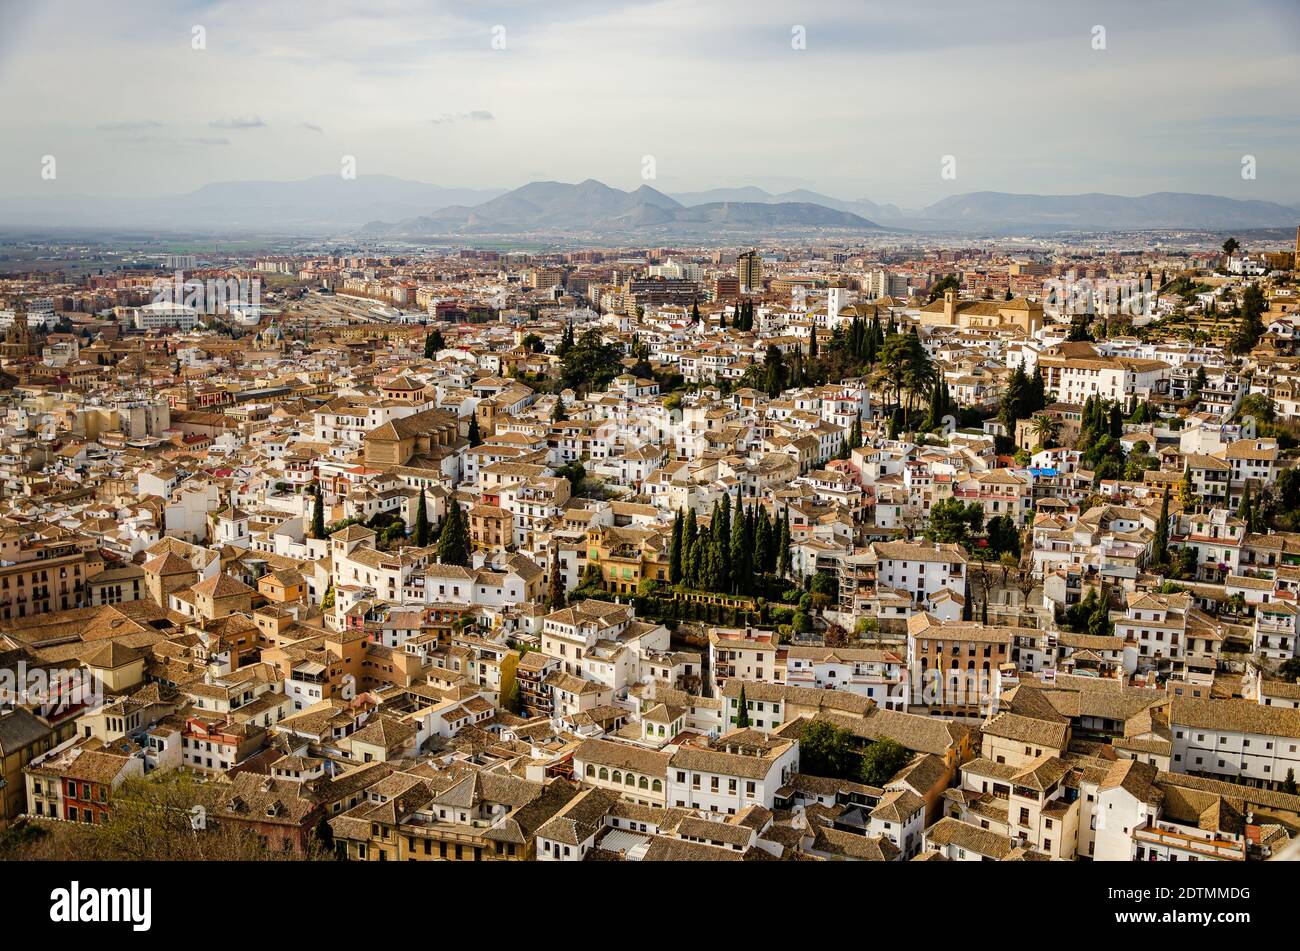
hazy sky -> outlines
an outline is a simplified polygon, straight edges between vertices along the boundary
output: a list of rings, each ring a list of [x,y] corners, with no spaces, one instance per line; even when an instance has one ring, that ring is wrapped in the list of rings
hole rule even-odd
[[[342,155],[355,155],[359,175],[381,173],[457,187],[513,187],[538,178],[572,181],[593,177],[626,189],[642,184],[643,156],[655,156],[656,188],[669,192],[754,184],[776,191],[804,187],[834,195],[919,206],[953,193],[984,190],[1048,193],[1188,191],[1300,203],[1300,0],[906,0],[902,2],[798,0],[602,0],[430,3],[395,0],[130,0],[0,0],[0,194],[158,195],[187,191],[214,180],[301,178],[339,172]],[[41,180],[44,155],[57,159],[57,180]],[[1255,155],[1257,179],[1243,181],[1240,162]],[[956,180],[939,176],[945,155],[956,157]],[[794,27],[805,28],[806,49],[792,49]],[[1093,49],[1094,26],[1105,27],[1105,50]],[[206,49],[191,48],[196,25],[205,29]],[[492,48],[495,27],[504,27],[505,50]]]

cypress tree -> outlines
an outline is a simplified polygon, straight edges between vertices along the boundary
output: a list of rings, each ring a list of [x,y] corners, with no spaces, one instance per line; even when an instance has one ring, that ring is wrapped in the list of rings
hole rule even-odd
[[[458,502],[452,498],[437,544],[437,556],[440,563],[465,567],[469,566],[469,542],[462,513]]]
[[[683,529],[682,554],[683,561],[682,568],[683,579],[689,587],[698,587],[699,571],[698,534],[697,521],[694,508],[689,508],[687,512]]]
[[[670,547],[670,559],[669,579],[671,584],[677,585],[682,580],[683,554],[682,550],[684,526],[682,514],[679,509],[674,519]]]
[[[745,515],[743,503],[740,499],[738,487],[736,511],[732,524],[729,544],[730,558],[729,562],[732,576],[732,589],[734,593],[742,594],[747,592],[750,581],[751,568],[749,563],[750,553],[745,537]]]
[[[1249,485],[1246,485],[1243,489],[1238,511],[1236,516],[1246,523],[1246,531],[1251,531],[1250,526],[1253,521],[1253,502],[1251,497]]]
[[[792,569],[791,549],[791,540],[788,505],[783,511],[783,520],[779,534],[776,571],[782,577],[787,577]]]
[[[718,547],[710,535],[702,535],[700,540],[697,544],[699,551],[699,571],[700,577],[699,588],[708,591],[717,591],[721,588],[720,559]]]
[[[757,525],[757,515],[758,503],[755,502],[747,508],[744,521],[745,545],[749,555],[749,562],[751,573],[759,570],[755,555],[755,548]]]
[[[770,573],[774,562],[774,549],[771,531],[771,525],[765,509],[760,506],[756,515],[755,539],[754,546],[756,568],[759,572]]]
[[[1152,558],[1155,565],[1164,565],[1168,558],[1168,527],[1169,505],[1169,491],[1167,485],[1163,493],[1162,501],[1159,518],[1155,531],[1152,552]]]
[[[737,729],[744,729],[750,727],[750,720],[747,709],[747,701],[744,684],[742,684],[738,701],[738,712],[735,720]]]
[[[548,589],[548,603],[551,610],[557,610],[564,606],[566,600],[565,595],[565,582],[559,566],[558,553],[553,553]]]
[[[471,416],[471,420],[468,432],[468,439],[471,447],[476,447],[482,443],[481,435],[476,413]]]
[[[731,504],[729,495],[724,494],[718,507],[719,513],[718,520],[711,524],[712,544],[712,553],[716,556],[714,568],[715,574],[715,584],[712,590],[723,591],[730,591],[729,551],[731,531]]]
[[[943,398],[943,390],[944,382],[942,377],[931,386],[929,414],[925,428],[932,431],[941,424],[944,413]]]
[[[1007,386],[999,413],[999,419],[1007,430],[1008,435],[1014,437],[1016,422],[1027,415],[1025,410],[1026,402],[1026,393],[1029,383],[1022,364],[1018,364]]]
[[[324,519],[322,494],[320,489],[317,485],[313,490],[314,498],[314,503],[311,521],[311,536],[315,539],[323,539],[327,536]]]
[[[421,486],[415,521],[415,542],[418,547],[426,547],[430,542],[431,531],[427,513],[425,493]]]

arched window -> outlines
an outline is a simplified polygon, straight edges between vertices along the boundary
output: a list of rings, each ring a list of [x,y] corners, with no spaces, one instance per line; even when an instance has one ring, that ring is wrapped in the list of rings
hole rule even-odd
[[[585,772],[587,776],[595,776],[595,767],[591,764],[587,764]]]
[[[628,773],[625,778],[625,785],[630,786],[635,786],[636,780],[634,774]]]
[[[609,780],[609,775],[607,769],[602,766],[599,770],[599,779],[604,780]]]
[[[652,780],[652,791],[658,792],[662,792],[662,783],[659,779]]]
[[[644,790],[649,788],[649,783],[647,777],[641,776],[638,783],[639,788]]]
[[[617,784],[622,783],[622,774],[620,770],[615,770],[612,775],[612,781]]]

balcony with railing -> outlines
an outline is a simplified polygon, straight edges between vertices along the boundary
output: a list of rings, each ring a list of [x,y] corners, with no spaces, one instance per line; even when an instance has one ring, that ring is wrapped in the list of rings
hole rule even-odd
[[[1245,840],[1237,841],[1192,835],[1155,825],[1145,827],[1134,829],[1133,836],[1135,842],[1164,847],[1190,853],[1200,858],[1233,861],[1244,861],[1246,856]]]

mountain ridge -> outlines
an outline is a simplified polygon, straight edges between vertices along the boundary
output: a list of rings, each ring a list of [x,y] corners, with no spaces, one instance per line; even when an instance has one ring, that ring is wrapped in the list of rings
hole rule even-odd
[[[551,181],[535,181],[476,206],[453,206],[392,223],[378,220],[367,223],[360,232],[373,237],[418,237],[457,233],[584,232],[608,233],[659,230],[676,233],[711,228],[761,227],[771,229],[833,228],[860,231],[881,231],[881,225],[857,215],[808,202],[765,203],[747,202],[713,202],[687,206],[646,184],[631,191],[622,191],[590,178],[576,184]]]
[[[646,183],[626,192],[589,178],[581,182],[535,181],[510,190],[446,187],[384,175],[359,176],[351,181],[334,174],[289,181],[239,180],[210,183],[183,195],[137,198],[73,195],[0,197],[0,227],[34,229],[79,227],[181,229],[319,234],[429,234],[546,231],[691,234],[708,228],[833,229],[869,232],[881,230],[1004,234],[1115,231],[1291,229],[1300,221],[1300,206],[1187,192],[1158,192],[1133,197],[1100,192],[1053,195],[983,191],[953,194],[916,210],[864,199],[844,200],[806,189],[774,193],[752,185],[668,194]]]

